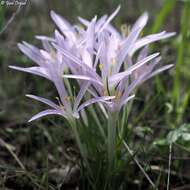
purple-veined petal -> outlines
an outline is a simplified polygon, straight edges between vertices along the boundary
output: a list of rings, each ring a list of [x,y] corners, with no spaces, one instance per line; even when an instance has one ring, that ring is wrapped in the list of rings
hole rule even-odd
[[[143,73],[140,77],[133,81],[128,87],[123,94],[120,100],[119,107],[121,107],[125,104],[124,103],[129,96],[136,87],[143,82],[145,77],[146,77],[147,73]]]
[[[122,105],[123,106],[124,105],[129,101],[135,97],[134,93],[133,95],[130,96],[123,100]]]
[[[94,45],[94,42],[95,38],[94,40],[95,34],[95,25],[97,18],[98,17],[94,17],[88,27],[85,36],[86,34],[86,45],[85,43],[86,48],[93,49]]]
[[[129,83],[129,76],[124,78],[120,81],[120,82],[117,88],[117,91],[121,92],[125,91],[123,90],[128,87]]]
[[[65,56],[74,62],[80,65],[82,65],[83,64],[81,60],[75,56],[70,53],[70,52],[65,49],[64,49],[56,44],[54,43],[53,42],[53,46],[58,50],[62,52],[64,56]]]
[[[158,69],[153,72],[146,78],[144,79],[147,80],[160,73],[173,67],[174,65],[173,64],[169,64],[169,65],[164,66]]]
[[[89,50],[88,52],[86,48],[82,50],[81,53],[82,58],[83,62],[91,68],[92,68],[92,63],[93,65],[92,60],[92,54],[89,53]]]
[[[125,101],[133,90],[141,83],[149,79],[157,74],[159,74],[159,73],[164,71],[174,66],[171,64],[169,65],[167,65],[155,71],[154,72],[147,76],[147,73],[143,73],[139,78],[132,82],[130,86],[127,88],[122,97],[120,101],[120,106],[123,106],[125,103]]]
[[[95,79],[91,77],[83,75],[78,75],[66,74],[62,76],[65,78],[69,78],[83,80],[89,81],[100,85],[101,86],[103,86],[103,83],[102,82]]]
[[[80,88],[80,90],[75,100],[73,108],[73,112],[75,113],[76,112],[79,105],[87,90],[90,84],[89,82],[86,82],[82,83],[82,84]]]
[[[55,39],[53,38],[48,37],[44,36],[36,36],[35,35],[36,39],[41,40],[43,47],[47,52],[51,53],[53,50],[53,48],[51,44],[49,43],[51,42],[55,42]],[[40,52],[43,50],[39,50]]]
[[[110,24],[108,24],[107,29],[112,35],[116,36],[118,40],[121,40],[122,38],[121,34],[117,31],[117,29]]]
[[[20,71],[29,73],[44,77],[50,80],[51,80],[51,76],[50,78],[49,73],[47,73],[46,69],[45,69],[41,67],[30,67],[26,68],[15,66],[9,66],[9,68]]]
[[[54,33],[55,39],[57,44],[62,47],[66,47],[66,41],[63,35],[57,30],[56,29]]]
[[[80,111],[86,107],[91,105],[92,104],[99,102],[103,102],[106,103],[106,101],[110,100],[115,98],[115,96],[105,96],[101,97],[93,98],[85,102],[81,105],[79,106],[77,111],[79,112]]]
[[[121,7],[120,4],[115,11],[109,16],[107,20],[103,25],[98,32],[99,33],[101,33],[108,25],[118,13]]]
[[[131,30],[131,32],[133,32],[137,30],[139,28],[141,28],[141,31],[147,23],[148,19],[148,13],[146,12],[144,13],[143,13],[135,23]]]
[[[88,27],[88,26],[90,23],[91,22],[81,17],[78,17],[78,19],[84,26]]]
[[[31,122],[45,116],[50,115],[60,115],[65,117],[62,113],[56,110],[52,109],[48,109],[46,110],[41,112],[33,116],[28,122]]]
[[[28,97],[43,103],[46,104],[55,109],[58,110],[60,109],[60,107],[51,101],[45,98],[44,98],[37,96],[29,94],[27,94],[26,97]]]
[[[96,30],[94,31],[98,32],[102,26],[103,26],[106,21],[106,20],[108,17],[108,15],[103,15],[97,22],[96,26]]]
[[[127,55],[131,50],[131,49],[134,45],[135,42],[139,36],[139,35],[146,24],[148,19],[148,14],[146,13],[144,13],[136,22],[133,27],[130,33],[129,34],[129,35],[124,41],[121,46],[121,50],[118,56],[118,63],[116,69],[116,73],[119,72],[120,69],[122,64],[125,59]]]
[[[100,54],[102,50],[103,45],[102,42],[101,42],[98,48],[95,59],[94,64],[94,66],[92,67],[96,68],[96,66],[97,66],[100,55]]]
[[[138,40],[137,40],[135,44],[130,52],[130,55],[132,55],[139,49],[144,46],[157,41],[171,37],[175,35],[175,32],[167,33],[165,31],[155,34],[149,35]]]
[[[72,111],[71,108],[70,101],[68,101],[66,97],[68,97],[68,94],[65,88],[64,83],[62,79],[62,74],[61,76],[59,69],[58,71],[56,67],[55,69],[55,65],[56,63],[51,64],[51,63],[52,62],[48,63],[48,68],[53,82],[56,87],[57,90],[61,101],[64,106],[65,106],[65,110],[70,112]]]
[[[42,44],[44,49],[49,52],[52,52],[53,50],[53,48],[49,41],[45,40],[42,40]]]
[[[100,38],[101,43],[102,41],[102,46],[99,57],[100,61],[100,65],[98,65],[103,67],[101,68],[100,66],[101,70],[101,74],[103,81],[105,81],[107,76],[109,75],[109,70],[108,55],[108,50],[107,46],[108,38],[109,38],[107,33],[105,31],[103,34],[99,36]]]
[[[28,57],[33,61],[39,65],[41,66],[44,65],[44,61],[40,53],[39,49],[34,46],[31,45],[25,42],[22,43],[24,44],[18,43],[18,45],[19,49]]]
[[[86,31],[85,30],[84,28],[78,25],[74,25],[74,28],[78,34],[78,36],[84,36]]]
[[[93,77],[98,80],[101,81],[101,79],[98,74],[94,71],[94,69],[83,63],[80,59],[75,56],[74,57],[71,53],[64,49],[60,47],[55,44],[53,44],[54,47],[63,53],[63,55],[67,57],[67,58],[71,60],[79,66],[80,66],[80,68],[88,72],[90,76],[90,77],[94,78]]]
[[[134,72],[132,75],[132,78],[135,80],[136,79],[141,75],[145,73],[147,74],[147,76],[151,74],[155,66],[160,62],[161,58],[161,56],[158,57],[153,60],[148,64],[143,65],[135,71]]]
[[[73,28],[68,21],[67,22],[64,18],[57,14],[53,11],[50,12],[52,13],[50,13],[53,20],[59,28],[64,35],[69,39],[73,41],[76,41],[76,37],[74,32],[75,32]]]
[[[146,56],[147,58],[148,52],[148,46],[145,46],[140,52],[138,56],[137,61],[139,61],[145,58]]]
[[[36,35],[35,38],[39,40],[46,41],[55,42],[55,39],[50,37],[40,35]]]
[[[46,51],[42,50],[40,50],[41,55],[45,58],[43,59],[50,60],[52,59],[52,55]]]
[[[62,41],[64,41],[64,36],[62,35],[61,34],[58,30],[55,30],[54,34],[55,36],[55,40],[56,38],[57,42]]]
[[[92,51],[93,51],[94,47],[95,39],[95,25],[97,17],[95,16],[92,20],[90,24],[88,26],[87,30],[85,34],[85,47],[82,52],[82,57],[85,64],[92,68],[93,64],[92,62],[93,56],[93,54],[89,52]]]
[[[141,28],[137,28],[137,29],[130,33],[129,35],[124,41],[121,46],[121,49],[118,55],[118,63],[117,63],[115,71],[116,73],[119,72],[120,68],[121,68],[122,64],[127,56],[131,50],[131,49],[134,45],[134,44],[138,37],[141,31]]]
[[[159,53],[155,53],[151,55],[138,62],[134,65],[127,69],[127,71],[121,72],[110,77],[109,79],[109,83],[111,86],[118,83],[119,82],[124,78],[129,75],[134,71],[140,67],[145,64],[149,61],[153,59],[159,55]]]

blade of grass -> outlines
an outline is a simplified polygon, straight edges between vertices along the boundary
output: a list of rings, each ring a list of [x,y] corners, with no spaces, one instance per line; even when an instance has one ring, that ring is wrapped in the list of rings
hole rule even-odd
[[[180,77],[181,79],[180,73],[180,69],[182,65],[184,62],[184,57],[186,41],[188,33],[188,26],[190,15],[190,3],[189,1],[185,1],[187,2],[184,2],[184,6],[181,19],[181,40],[178,46],[178,56],[176,66],[176,71],[174,81],[173,91],[172,100],[173,105],[177,106],[175,107],[177,108],[179,104],[180,98]]]
[[[169,190],[170,184],[170,178],[171,170],[171,166],[172,152],[172,143],[170,143],[169,148],[169,155],[168,168],[168,172],[167,185],[167,190]]]
[[[166,19],[170,13],[173,9],[177,1],[178,0],[165,0],[165,2],[156,19],[152,28],[152,33],[155,33],[159,31],[166,20]]]
[[[11,145],[7,143],[2,139],[0,137],[0,145],[4,146],[13,157],[21,168],[23,170],[25,170],[25,167],[22,163],[18,157],[14,152]]]
[[[152,186],[154,188],[152,189],[158,190],[156,186],[149,176],[141,165],[136,156],[134,156],[133,152],[128,145],[123,139],[122,142],[124,146],[129,153],[132,157],[134,161],[142,172]]]
[[[165,0],[165,1],[162,8],[161,9],[158,15],[157,16],[151,31],[153,33],[159,32],[161,29],[161,28],[166,20],[166,19],[173,9],[176,4],[177,0]],[[165,92],[165,90],[163,85],[158,75],[156,78],[156,87],[158,92],[166,93]]]

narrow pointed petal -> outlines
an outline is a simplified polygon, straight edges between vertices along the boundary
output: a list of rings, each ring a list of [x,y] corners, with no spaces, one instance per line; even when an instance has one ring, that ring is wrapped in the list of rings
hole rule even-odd
[[[99,60],[102,49],[103,45],[102,42],[101,42],[98,48],[95,59],[94,64],[94,66],[92,67],[96,68]]]
[[[70,101],[69,101],[65,98],[68,97],[68,94],[63,81],[62,76],[59,72],[61,71],[55,69],[55,65],[53,64],[49,64],[49,71],[51,75],[52,79],[53,82],[58,92],[60,99],[62,103],[65,107],[65,111],[66,110],[70,112],[71,110],[71,106]]]
[[[69,59],[78,64],[81,65],[83,64],[81,60],[75,56],[70,53],[70,52],[63,48],[54,43],[52,45],[58,50],[62,52],[64,56],[65,56]]]
[[[31,122],[45,116],[50,115],[59,115],[63,116],[64,115],[60,112],[56,110],[50,109],[43,111],[33,116],[28,122]]]
[[[44,49],[48,52],[52,52],[53,51],[53,47],[52,46],[48,40],[42,40],[42,44]]]
[[[80,90],[75,100],[73,108],[73,112],[77,112],[76,111],[79,105],[87,90],[90,84],[89,82],[85,82],[81,85]]]
[[[132,95],[128,97],[122,102],[122,106],[126,104],[128,101],[132,100],[135,96],[136,95]]]
[[[20,71],[29,73],[44,77],[50,80],[51,80],[51,78],[47,72],[46,69],[45,69],[41,67],[30,67],[26,68],[15,66],[9,66],[9,68]]]
[[[145,46],[140,52],[138,56],[137,62],[138,61],[139,61],[145,58],[146,56],[147,58],[148,52],[148,46]]]
[[[44,98],[37,96],[29,94],[28,94],[25,96],[36,100],[43,103],[48,105],[53,108],[57,110],[58,109],[60,109],[58,105],[57,105],[51,101],[45,98]]]
[[[63,35],[57,30],[56,29],[54,33],[55,39],[57,44],[63,47],[65,47],[65,39]]]
[[[88,27],[85,35],[86,36],[85,39],[86,41],[85,46],[87,49],[92,51],[94,47],[95,33],[95,26],[97,18],[98,17],[94,17]],[[91,65],[92,67],[92,62]]]
[[[118,63],[116,67],[116,73],[119,72],[120,69],[124,61],[131,50],[131,49],[134,45],[134,44],[138,37],[141,31],[141,28],[137,28],[137,29],[130,33],[128,37],[125,40],[121,46],[121,50],[118,55]]]
[[[36,35],[35,38],[39,40],[46,41],[55,42],[55,39],[50,37],[38,35]]]
[[[93,77],[98,80],[101,81],[101,79],[97,73],[95,72],[94,72],[93,68],[92,68],[85,64],[78,58],[77,57],[72,55],[71,53],[64,49],[60,47],[55,44],[52,45],[61,52],[63,53],[63,55],[72,61],[76,64],[78,65],[76,66],[80,66],[80,68],[86,71],[87,71],[91,78],[92,77]]]
[[[112,13],[104,24],[98,32],[101,33],[108,25],[118,13],[121,7],[120,5],[119,5],[116,10]]]
[[[162,32],[160,33],[149,35],[138,40],[137,41],[130,52],[130,55],[132,55],[139,49],[144,46],[157,41],[165,39],[171,37],[175,35],[175,32],[170,33]]]
[[[108,24],[107,29],[111,34],[115,36],[120,40],[122,39],[122,38],[121,34],[117,31],[117,29],[110,24]]]
[[[119,82],[124,78],[129,75],[134,71],[151,60],[155,58],[160,54],[158,53],[154,53],[156,54],[153,54],[145,58],[134,65],[130,67],[130,68],[123,72],[121,72],[112,76],[111,78],[110,76],[109,83],[111,86],[117,84]]]
[[[132,82],[125,91],[122,96],[120,100],[119,106],[121,107],[123,106],[125,101],[126,101],[129,96],[137,86],[143,82],[145,77],[146,77],[147,73],[143,73],[140,77]]]
[[[110,100],[115,98],[115,96],[103,96],[105,97],[101,97],[93,98],[87,101],[81,105],[79,107],[77,111],[79,112],[80,111],[86,107],[98,102],[101,102],[106,103],[106,101]]]
[[[91,22],[81,17],[78,17],[78,19],[84,26],[88,27],[88,26],[90,23]]]
[[[97,22],[96,28],[96,32],[98,32],[102,26],[103,26],[106,21],[106,20],[108,17],[108,15],[103,15]]]
[[[174,65],[173,64],[169,64],[169,65],[164,66],[158,69],[153,72],[146,78],[144,79],[147,80],[160,73],[173,67]]]
[[[132,32],[138,29],[139,28],[141,28],[141,31],[147,23],[148,19],[148,13],[146,12],[144,13],[142,13],[144,14],[140,16],[138,20],[137,20],[132,28],[131,32]]]
[[[45,65],[44,64],[44,60],[41,55],[40,52],[40,50],[34,46],[26,42],[23,42],[23,44],[19,43],[18,44],[19,49],[29,58],[36,63],[41,66]]]
[[[91,77],[82,75],[77,75],[67,74],[62,76],[64,77],[62,78],[69,78],[83,80],[89,81],[100,85],[101,86],[103,86],[103,83],[102,82],[95,79]]]
[[[68,21],[67,22],[64,18],[57,14],[53,11],[52,10],[50,14],[51,16],[51,17],[61,31],[68,39],[75,41],[76,39],[74,32],[74,29],[73,28]]]

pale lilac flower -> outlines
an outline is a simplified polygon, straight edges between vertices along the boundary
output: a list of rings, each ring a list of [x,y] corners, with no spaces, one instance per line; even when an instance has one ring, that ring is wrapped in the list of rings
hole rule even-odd
[[[92,55],[89,59],[86,59],[82,56],[77,56],[75,52],[69,52],[63,47],[54,44],[55,48],[59,50],[66,57],[73,61],[71,68],[72,67],[80,67],[76,75],[75,71],[71,74],[63,76],[66,78],[74,78],[78,80],[83,80],[90,81],[94,89],[90,89],[91,94],[95,97],[109,95],[115,96],[116,98],[112,100],[112,104],[108,103],[109,107],[113,109],[119,109],[130,99],[130,95],[137,86],[151,77],[173,66],[169,64],[154,71],[156,64],[160,61],[159,52],[148,56],[148,51],[145,53],[141,52],[137,61],[133,61],[133,57],[136,51],[146,45],[147,50],[148,44],[163,39],[173,36],[175,34],[163,32],[146,36],[141,38],[140,34],[147,22],[149,14],[145,13],[135,23],[127,37],[123,36],[109,23],[117,14],[120,8],[119,6],[114,13],[109,16],[105,15],[95,22],[95,20],[90,22],[82,18],[79,18],[80,22],[87,27],[87,31],[93,24],[93,30],[94,52],[95,60]],[[85,38],[82,40],[84,48],[87,42],[93,40],[90,38]],[[93,50],[92,52],[86,49],[89,53],[93,54]]]
[[[43,38],[43,42],[45,50],[41,50],[25,42],[22,44],[18,44],[18,46],[22,52],[35,62],[39,66],[28,67],[30,68],[25,68],[14,66],[9,66],[10,68],[21,71],[30,73],[44,77],[52,81],[57,89],[59,96],[59,105],[57,105],[51,101],[47,99],[40,97],[32,95],[27,95],[27,97],[32,98],[46,104],[52,108],[44,111],[43,111],[33,117],[28,121],[32,121],[41,117],[54,114],[61,115],[67,119],[74,117],[79,118],[79,112],[87,106],[97,102],[107,102],[105,101],[115,98],[112,96],[108,96],[93,98],[81,104],[81,100],[82,100],[89,85],[89,82],[81,82],[81,87],[79,92],[73,103],[71,100],[73,98],[69,96],[64,84],[62,75],[66,66],[63,60],[63,56],[57,51]]]
[[[90,21],[80,18],[78,19],[84,26],[73,25],[59,15],[51,11],[51,17],[61,32],[55,30],[54,37],[38,36],[35,37],[43,42],[43,50],[24,42],[18,45],[21,51],[37,64],[37,66],[26,68],[15,66],[10,66],[10,68],[30,73],[44,77],[53,82],[58,92],[59,98],[59,103],[58,105],[49,100],[32,95],[26,95],[29,97],[44,103],[52,108],[44,111],[43,111],[33,117],[30,121],[46,115],[55,114],[61,115],[66,118],[74,117],[78,118],[81,110],[94,103],[98,103],[104,114],[107,110],[118,110],[130,100],[134,97],[134,89],[149,78],[171,67],[173,65],[168,65],[155,70],[155,67],[160,60],[159,53],[148,55],[148,44],[163,39],[173,36],[175,34],[163,32],[146,36],[141,38],[140,35],[148,19],[148,14],[144,13],[136,22],[127,36],[120,34],[118,30],[111,25],[111,22],[120,10],[120,5],[110,16],[104,15],[98,21],[96,16]],[[66,86],[64,81],[70,79],[76,79],[81,89],[75,98]],[[92,98],[83,103],[81,103],[87,93],[91,93]],[[137,50],[145,46],[146,47],[141,50],[137,59],[135,59]]]

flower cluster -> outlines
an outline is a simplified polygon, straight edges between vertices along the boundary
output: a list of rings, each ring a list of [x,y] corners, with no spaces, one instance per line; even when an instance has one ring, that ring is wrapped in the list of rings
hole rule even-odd
[[[159,52],[148,56],[148,44],[163,39],[173,36],[175,34],[163,32],[141,37],[141,33],[148,20],[148,14],[144,13],[136,22],[133,26],[130,31],[124,30],[121,34],[110,23],[120,10],[120,5],[110,16],[104,15],[98,20],[96,16],[90,21],[79,17],[80,25],[72,25],[66,20],[51,10],[51,17],[59,29],[54,31],[54,37],[38,36],[35,37],[42,41],[43,49],[38,48],[25,42],[17,45],[21,51],[37,64],[37,66],[26,68],[15,66],[10,66],[10,68],[30,73],[44,77],[53,82],[57,90],[59,97],[59,103],[57,104],[47,99],[32,95],[26,96],[44,103],[51,107],[51,108],[41,112],[31,118],[29,121],[31,121],[47,115],[54,114],[61,115],[67,119],[73,117],[78,118],[81,110],[94,103],[98,103],[104,113],[107,111],[119,111],[129,100],[133,98],[134,89],[151,77],[173,66],[167,65],[157,69],[155,68],[160,59]],[[79,87],[78,95],[73,94],[68,80],[75,79]],[[84,98],[88,92],[88,99]]]

